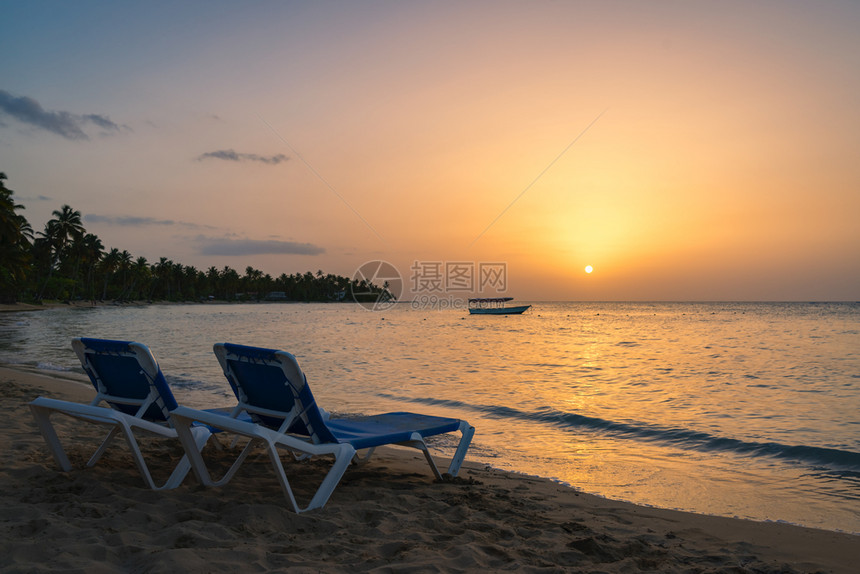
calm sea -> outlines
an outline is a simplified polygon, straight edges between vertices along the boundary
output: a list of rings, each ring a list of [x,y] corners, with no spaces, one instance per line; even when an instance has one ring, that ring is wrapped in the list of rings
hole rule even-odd
[[[223,341],[285,349],[297,356],[321,405],[342,414],[409,410],[465,418],[478,428],[468,459],[507,470],[553,478],[586,492],[647,505],[759,520],[785,521],[814,527],[860,533],[860,304],[742,303],[537,303],[523,316],[470,316],[461,310],[417,311],[406,304],[375,313],[351,304],[248,304],[86,308],[0,314],[0,361],[81,372],[68,342],[75,335],[135,340],[150,345],[181,402],[197,408],[230,404],[231,397],[211,349],[213,343]],[[449,442],[434,445],[441,453],[451,453]]]

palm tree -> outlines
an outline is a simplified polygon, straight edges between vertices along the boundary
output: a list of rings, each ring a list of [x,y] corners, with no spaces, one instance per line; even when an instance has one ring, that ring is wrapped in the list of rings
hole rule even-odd
[[[48,285],[52,277],[55,264],[56,252],[55,246],[57,242],[56,238],[58,233],[56,227],[52,221],[47,221],[44,231],[38,233],[33,245],[33,255],[39,265],[45,267],[45,280],[36,298],[37,300],[41,300]]]
[[[70,243],[82,237],[85,231],[82,222],[80,212],[72,209],[69,205],[63,205],[61,209],[51,212],[54,217],[48,224],[53,224],[53,229],[55,245],[55,253],[58,259],[63,256],[66,249]]]
[[[240,283],[240,277],[238,272],[228,266],[225,266],[221,273],[221,276],[225,292],[225,299],[230,300],[235,299]]]
[[[123,301],[126,297],[126,292],[128,285],[127,281],[129,270],[131,269],[133,262],[133,256],[126,250],[124,250],[118,254],[117,263],[117,269],[121,275],[121,290],[118,298]]]
[[[83,284],[83,291],[90,299],[94,299],[94,294],[92,288],[92,284],[95,265],[100,261],[103,254],[103,246],[101,240],[93,234],[87,233],[73,240],[67,249],[68,257],[72,259],[73,263],[73,268],[70,276],[73,281],[71,298],[75,299],[75,293],[79,284]],[[85,277],[83,281],[79,278],[81,267],[84,268]]]
[[[246,268],[244,277],[242,278],[245,286],[246,294],[254,293],[256,298],[259,298],[259,292],[262,286],[261,281],[263,278],[263,272],[248,265]]]
[[[141,299],[143,286],[147,285],[151,279],[151,272],[146,258],[141,256],[136,259],[131,269],[131,274],[132,278],[131,283],[128,289],[128,297],[131,299]]]
[[[172,284],[175,282],[176,287],[174,293],[174,298],[180,301],[183,297],[183,287],[185,276],[185,267],[180,263],[172,265],[169,275]]]
[[[18,239],[17,232],[19,225],[17,210],[24,209],[24,206],[15,203],[12,196],[14,192],[6,187],[4,182],[7,178],[4,172],[0,172],[0,241],[12,242]]]
[[[157,285],[153,286],[163,286],[162,291],[158,293],[162,298],[171,299],[171,274],[174,263],[165,257],[161,257],[158,263],[153,266],[153,273],[157,279]]]
[[[118,267],[120,259],[120,254],[118,248],[112,248],[103,258],[100,263],[100,268],[104,278],[103,285],[102,300],[107,299],[107,292],[109,282]]]
[[[15,211],[23,210],[24,206],[15,203],[12,196],[14,191],[5,187],[4,182],[7,178],[4,172],[0,172],[0,302],[13,302],[17,300],[18,290],[25,280],[30,267],[30,242],[33,236],[32,228],[25,218]]]
[[[52,212],[53,218],[46,223],[44,232],[40,233],[43,245],[41,247],[47,251],[47,277],[38,296],[38,300],[42,298],[55,269],[63,263],[63,259],[67,254],[70,243],[80,238],[85,231],[81,221],[81,215],[79,211],[74,210],[68,205],[63,205],[61,209]]]
[[[218,269],[211,265],[206,271],[207,293],[204,295],[213,296],[217,296],[220,291],[220,275]]]
[[[87,297],[91,300],[95,300],[95,275],[98,265],[104,255],[104,247],[100,239],[95,234],[86,234],[81,241],[82,245],[82,255],[81,264],[85,266],[86,270],[86,279],[84,289]]]
[[[185,266],[181,268],[181,284],[184,285],[184,290],[181,295],[186,300],[193,300],[197,299],[198,290],[198,286],[201,282],[200,279],[201,275],[205,280],[205,274],[199,271],[193,266]]]

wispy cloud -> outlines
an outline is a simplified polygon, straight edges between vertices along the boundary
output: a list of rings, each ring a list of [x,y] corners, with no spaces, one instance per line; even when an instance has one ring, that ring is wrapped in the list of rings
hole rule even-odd
[[[5,114],[21,122],[56,134],[70,140],[89,140],[90,136],[83,130],[86,126],[93,125],[109,133],[117,133],[130,128],[116,124],[108,116],[100,114],[76,114],[66,111],[53,111],[44,109],[38,101],[28,96],[15,96],[4,90],[0,90],[0,114]]]
[[[274,240],[262,240],[214,238],[201,238],[200,255],[236,256],[274,254],[317,255],[325,252],[324,248],[308,243]]]
[[[195,229],[202,229],[202,228],[215,229],[211,226],[203,225],[189,222],[178,221],[167,219],[159,219],[151,217],[129,216],[110,216],[94,214],[88,214],[84,216],[84,220],[89,223],[101,223],[109,225],[132,226],[138,227],[145,226],[171,226]]]
[[[197,157],[197,161],[202,161],[208,159],[213,159],[238,162],[249,161],[259,162],[272,165],[276,165],[289,159],[285,154],[279,154],[271,156],[262,156],[257,154],[239,153],[232,149],[226,150],[219,150],[211,152],[207,152]]]

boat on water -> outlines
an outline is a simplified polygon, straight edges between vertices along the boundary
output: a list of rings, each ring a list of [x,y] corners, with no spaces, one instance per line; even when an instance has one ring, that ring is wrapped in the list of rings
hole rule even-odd
[[[506,306],[507,302],[514,299],[511,297],[501,297],[499,298],[477,298],[469,299],[469,314],[497,315],[520,314],[530,308],[530,305],[514,306]]]

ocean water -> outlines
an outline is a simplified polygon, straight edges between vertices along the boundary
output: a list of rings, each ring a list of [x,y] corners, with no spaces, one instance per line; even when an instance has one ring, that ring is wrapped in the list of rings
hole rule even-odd
[[[646,505],[758,520],[781,521],[860,534],[860,304],[808,303],[537,303],[522,316],[470,316],[462,310],[415,310],[405,303],[376,313],[351,304],[253,304],[75,308],[0,314],[0,362],[81,373],[68,341],[75,336],[133,339],[150,345],[181,403],[198,407],[230,405],[232,398],[210,347],[222,341],[284,349],[296,355],[322,407],[343,414],[408,410],[467,419],[478,429],[467,459],[506,470],[553,478],[585,492]],[[441,440],[432,445],[441,454],[451,454],[454,442]]]

